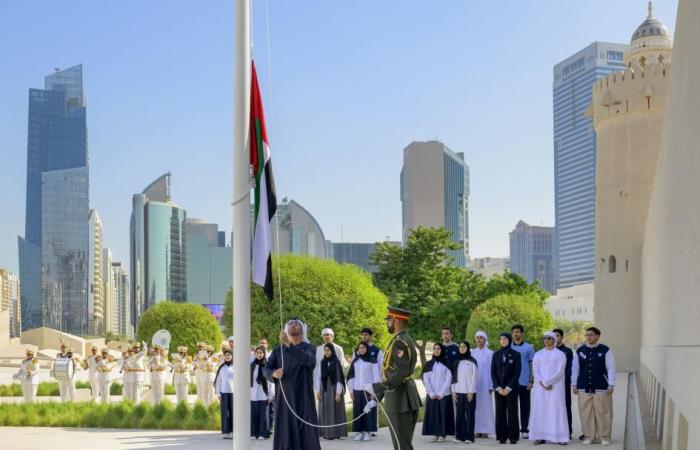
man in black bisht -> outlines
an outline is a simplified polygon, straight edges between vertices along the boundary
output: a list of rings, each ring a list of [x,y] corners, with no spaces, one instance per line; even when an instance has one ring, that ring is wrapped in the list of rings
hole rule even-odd
[[[273,450],[321,450],[318,429],[303,422],[315,425],[318,423],[313,387],[313,373],[316,361],[314,346],[309,343],[306,337],[305,325],[299,319],[292,319],[286,324],[285,329],[280,335],[281,345],[275,348],[269,358],[264,371],[266,378],[275,383],[275,414]]]
[[[519,436],[518,401],[517,389],[519,385],[519,379],[521,368],[521,353],[511,348],[512,337],[509,333],[503,332],[500,336],[499,341],[501,348],[493,354],[492,360],[491,371],[495,402],[496,437],[501,444],[505,444],[508,439],[513,444],[517,443]]]
[[[566,408],[569,430],[569,437],[571,440],[572,430],[571,388],[572,364],[574,355],[572,350],[566,346],[563,342],[564,333],[562,329],[554,329],[553,331],[556,335],[556,348],[563,352],[566,356],[565,381],[565,396]]]

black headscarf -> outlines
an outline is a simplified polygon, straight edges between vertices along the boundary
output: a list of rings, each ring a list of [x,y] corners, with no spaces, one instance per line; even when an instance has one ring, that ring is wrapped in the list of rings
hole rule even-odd
[[[254,382],[260,384],[262,388],[265,395],[268,395],[268,386],[263,371],[267,361],[265,355],[265,351],[263,347],[258,347],[255,351],[256,354],[258,350],[262,351],[263,355],[263,359],[258,359],[256,355],[253,359],[250,365],[251,375],[251,389],[254,385]],[[256,365],[259,368],[257,376],[254,381],[253,377]]]
[[[224,362],[218,367],[213,384],[216,386],[217,381],[219,374],[221,370],[224,366],[231,366],[233,361],[226,361],[224,357]],[[222,357],[227,354],[232,354],[232,352],[228,349],[227,349],[222,352]]]
[[[347,376],[347,381],[355,377],[355,361],[362,360],[369,363],[377,363],[376,358],[372,358],[370,351],[369,344],[364,342],[360,342],[356,348],[355,352],[355,356],[352,362]],[[361,345],[365,347],[366,351],[364,355],[360,355],[359,348]]]
[[[330,380],[332,386],[336,386],[339,381],[345,386],[345,380],[343,379],[342,368],[341,364],[335,352],[335,346],[331,343],[324,344],[324,356],[320,363],[321,365],[321,382],[323,391],[327,390],[327,381]],[[325,357],[325,349],[331,349],[331,357]]]
[[[477,362],[473,356],[471,352],[471,346],[469,342],[467,341],[463,341],[459,344],[465,344],[467,347],[467,352],[463,355],[460,350],[460,352],[458,352],[458,361],[467,360],[471,361],[472,362],[477,366]]]
[[[499,336],[499,338],[501,337],[505,337],[507,338],[509,342],[509,346],[512,345],[512,336],[510,333],[506,332],[502,332]],[[503,348],[508,348],[506,347],[500,347]]]
[[[448,363],[446,352],[446,347],[442,344],[434,344],[439,346],[441,350],[440,355],[436,357],[434,353],[431,360],[427,363],[423,369],[422,374],[426,373],[431,372],[435,363],[438,362],[444,365],[449,368]]]

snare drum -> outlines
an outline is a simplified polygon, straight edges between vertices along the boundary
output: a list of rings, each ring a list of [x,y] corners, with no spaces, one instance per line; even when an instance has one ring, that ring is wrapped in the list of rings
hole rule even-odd
[[[75,371],[75,367],[74,363],[71,359],[65,358],[60,358],[55,361],[54,370],[54,377],[58,380],[65,380],[72,379],[74,375]]]

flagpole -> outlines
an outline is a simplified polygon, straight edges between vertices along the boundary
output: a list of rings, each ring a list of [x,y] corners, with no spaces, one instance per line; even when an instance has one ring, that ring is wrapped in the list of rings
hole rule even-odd
[[[249,125],[251,81],[251,47],[250,0],[234,0],[235,21],[234,26],[235,38],[234,91],[233,189],[234,193],[233,218],[233,276],[234,374],[233,398],[234,402],[233,449],[244,450],[250,448],[250,382],[249,359],[250,337],[250,260],[251,252],[250,199],[249,192],[250,188]]]

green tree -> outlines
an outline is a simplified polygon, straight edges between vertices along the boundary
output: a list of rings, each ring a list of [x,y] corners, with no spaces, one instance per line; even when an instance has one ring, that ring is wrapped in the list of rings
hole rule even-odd
[[[370,258],[370,264],[378,267],[378,271],[375,275],[375,283],[389,298],[393,305],[408,309],[413,313],[409,327],[410,333],[418,342],[418,348],[422,363],[425,363],[425,350],[427,342],[439,339],[441,327],[449,326],[455,329],[464,329],[464,325],[458,328],[464,319],[465,311],[458,308],[463,302],[464,277],[468,275],[464,270],[456,267],[450,252],[461,248],[461,244],[451,240],[451,233],[443,228],[418,227],[412,231],[404,247],[397,247],[388,243],[379,243]]]
[[[579,346],[585,342],[585,330],[593,324],[583,321],[555,320],[555,328],[561,328],[564,332],[564,344],[570,347],[574,348]]]
[[[187,346],[190,353],[194,353],[197,341],[203,341],[217,348],[224,338],[221,332],[218,321],[207,309],[200,305],[187,303],[161,302],[147,309],[139,321],[137,327],[137,341],[146,341],[150,347],[152,337],[158,330],[165,329],[169,331],[171,335],[170,351],[174,350],[181,345]]]
[[[347,356],[354,349],[359,340],[359,333],[362,327],[373,328],[375,341],[381,345],[387,341],[388,335],[383,319],[386,315],[387,300],[384,294],[372,284],[371,275],[360,267],[348,264],[339,264],[334,261],[299,255],[285,254],[273,256],[273,274],[275,298],[271,301],[266,298],[261,288],[255,285],[251,286],[251,335],[252,343],[265,336],[271,344],[277,344],[281,325],[292,317],[298,317],[308,325],[309,339],[315,346],[321,343],[320,331],[325,327],[334,328],[335,342],[343,347]],[[233,332],[232,295],[229,291],[224,310],[224,323],[227,334]],[[278,295],[281,291],[277,274],[278,262],[281,276],[282,310],[280,315],[280,301]]]
[[[535,293],[522,294],[502,294],[484,302],[473,311],[467,327],[467,336],[473,336],[479,330],[485,331],[493,344],[497,339],[500,333],[504,331],[510,332],[512,325],[517,323],[522,325],[525,331],[525,340],[531,343],[536,348],[541,348],[543,344],[543,333],[554,328],[554,324],[550,313],[544,309],[539,296]]]

